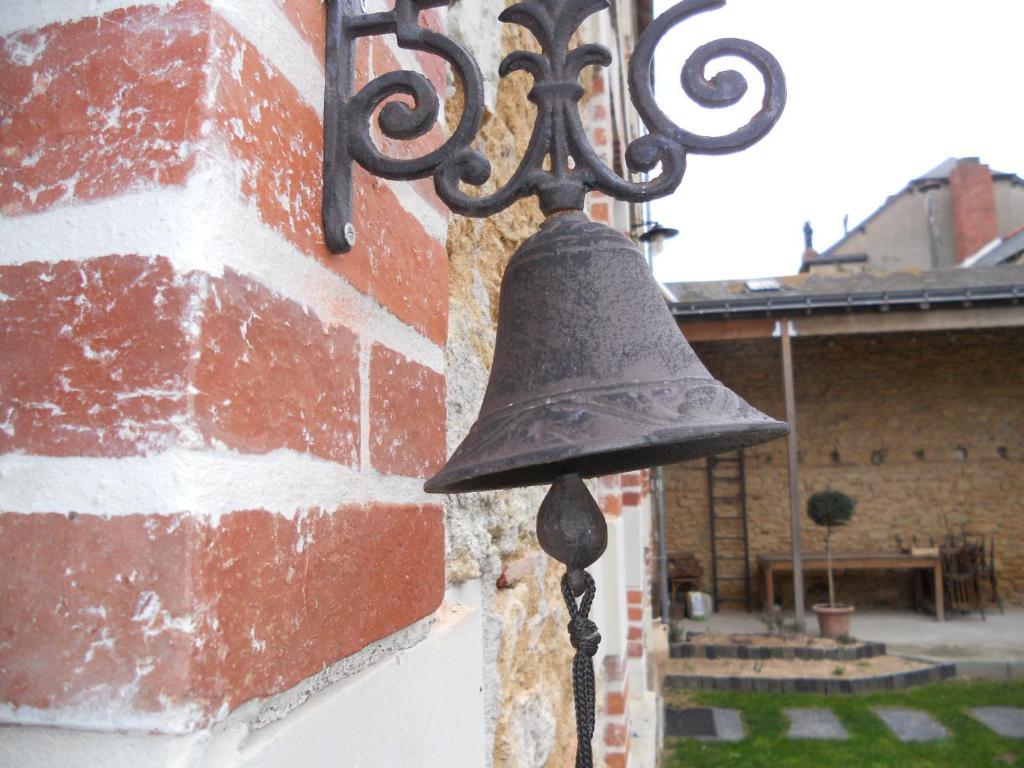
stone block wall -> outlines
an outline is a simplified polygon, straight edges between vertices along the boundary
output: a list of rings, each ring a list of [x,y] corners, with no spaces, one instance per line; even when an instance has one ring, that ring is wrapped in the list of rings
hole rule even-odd
[[[810,493],[832,487],[850,494],[857,504],[853,521],[834,535],[836,551],[896,551],[898,536],[908,546],[915,537],[920,545],[960,531],[996,538],[996,559],[1003,598],[1024,603],[1024,416],[1020,404],[1024,389],[1024,330],[1006,330],[802,338],[793,341],[802,510]],[[757,554],[788,552],[790,546],[786,442],[781,440],[746,451],[751,570],[755,575]],[[779,419],[785,419],[778,339],[697,343],[695,349],[712,373],[758,408]],[[693,551],[703,564],[706,584],[710,585],[710,541],[705,463],[683,463],[666,470],[669,549]],[[914,591],[910,576],[849,573],[837,577],[838,596],[861,605],[881,604],[908,605]],[[802,515],[804,551],[823,551],[823,532]],[[809,577],[810,599],[822,596],[823,580]],[[791,601],[788,584],[776,593]]]

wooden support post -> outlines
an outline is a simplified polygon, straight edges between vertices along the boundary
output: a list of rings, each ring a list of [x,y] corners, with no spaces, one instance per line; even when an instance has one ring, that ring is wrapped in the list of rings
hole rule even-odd
[[[790,427],[788,438],[788,467],[790,506],[795,618],[800,630],[804,631],[806,627],[804,600],[804,588],[802,560],[797,426],[791,341],[792,325],[788,319],[779,323],[781,343],[785,400],[786,408],[786,419]]]

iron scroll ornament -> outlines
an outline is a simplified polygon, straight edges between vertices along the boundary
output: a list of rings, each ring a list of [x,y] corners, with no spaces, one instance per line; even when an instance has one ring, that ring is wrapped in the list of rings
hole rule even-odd
[[[524,0],[503,10],[498,20],[526,27],[541,45],[541,53],[513,51],[500,63],[500,76],[523,70],[534,78],[529,97],[538,109],[529,146],[510,180],[491,193],[475,197],[463,190],[463,184],[479,188],[491,178],[491,163],[471,145],[479,132],[484,110],[483,78],[475,59],[453,39],[419,25],[420,11],[449,5],[448,0],[396,0],[393,10],[366,14],[357,10],[360,0],[329,0],[325,107],[324,220],[327,244],[333,253],[348,253],[357,238],[352,217],[352,160],[376,176],[399,181],[432,177],[438,197],[456,214],[485,218],[528,196],[537,195],[543,213],[583,209],[587,192],[598,191],[627,202],[643,202],[670,195],[682,181],[688,153],[721,154],[745,149],[764,137],[779,119],[786,101],[785,79],[779,63],[768,51],[749,41],[727,38],[703,45],[690,56],[681,70],[681,85],[688,96],[706,109],[737,105],[749,88],[743,74],[729,69],[706,78],[707,67],[715,60],[730,55],[751,63],[762,77],[765,89],[761,108],[744,126],[725,136],[702,136],[679,127],[656,105],[652,74],[655,48],[670,29],[694,15],[724,6],[727,0],[682,0],[651,23],[639,39],[628,67],[628,86],[631,101],[649,133],[631,142],[624,156],[631,174],[656,174],[645,182],[623,179],[602,161],[587,137],[578,106],[585,92],[578,78],[587,66],[609,67],[612,60],[607,47],[589,43],[570,49],[572,38],[586,18],[609,7],[609,0]],[[437,121],[441,102],[432,84],[418,72],[403,70],[378,76],[353,96],[354,49],[359,38],[393,34],[400,48],[437,55],[447,61],[462,85],[465,107],[456,128],[441,146],[417,158],[403,159],[386,156],[375,143],[371,128],[374,116],[382,136],[403,142],[424,136]],[[409,97],[411,106],[394,98],[399,96]]]

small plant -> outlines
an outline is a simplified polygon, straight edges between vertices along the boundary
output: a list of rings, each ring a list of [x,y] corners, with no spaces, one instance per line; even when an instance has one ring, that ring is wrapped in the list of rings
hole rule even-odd
[[[682,623],[677,621],[669,621],[669,640],[671,644],[676,644],[682,642],[683,638],[683,632]]]
[[[844,634],[839,637],[835,640],[841,645],[853,645],[858,643],[859,641],[855,638],[848,634]]]
[[[808,500],[807,509],[808,516],[816,525],[826,527],[826,554],[829,596],[829,607],[836,607],[834,584],[831,556],[831,541],[833,528],[840,527],[846,525],[852,517],[854,508],[854,501],[844,493],[834,490],[827,490],[813,494]]]
[[[773,609],[769,609],[762,614],[760,621],[765,625],[769,634],[781,636],[784,634],[784,619],[781,614]]]
[[[782,626],[781,633],[786,636],[793,637],[803,634],[803,629],[797,621],[794,620],[790,621],[786,621],[782,622]]]
[[[836,666],[832,672],[833,676],[841,677],[845,675],[845,668],[842,666]]]

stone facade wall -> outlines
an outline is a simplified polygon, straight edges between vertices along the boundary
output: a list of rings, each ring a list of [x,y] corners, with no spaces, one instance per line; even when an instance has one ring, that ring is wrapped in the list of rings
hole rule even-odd
[[[995,537],[1000,588],[1004,599],[1024,603],[1024,413],[1020,405],[1024,390],[1024,330],[1010,330],[794,339],[794,362],[799,442],[801,510],[810,493],[832,487],[852,495],[857,504],[853,521],[834,535],[836,551],[897,550],[897,537],[924,544],[961,531]],[[756,577],[756,555],[789,552],[789,509],[785,439],[746,451],[751,568]],[[696,350],[711,372],[756,407],[777,418],[785,419],[778,339],[695,344]],[[669,550],[694,551],[704,567],[706,585],[710,586],[710,542],[705,462],[679,464],[666,470]],[[913,592],[911,577],[848,573],[837,578],[839,597],[861,605],[880,604],[908,605]],[[823,550],[823,532],[802,515],[804,551]],[[810,599],[821,598],[824,580],[813,574],[809,579]],[[789,601],[785,583],[779,593]]]

